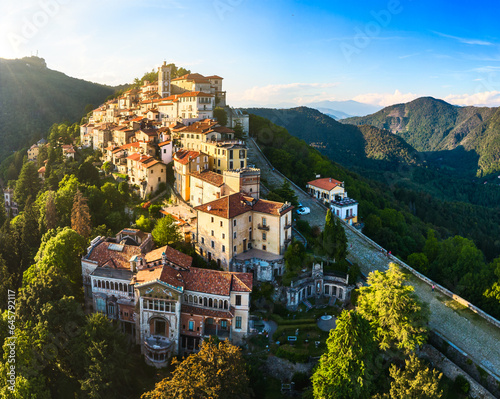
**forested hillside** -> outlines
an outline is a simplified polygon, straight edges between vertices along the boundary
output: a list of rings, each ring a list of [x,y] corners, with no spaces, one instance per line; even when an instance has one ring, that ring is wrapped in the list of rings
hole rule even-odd
[[[0,59],[0,160],[4,158],[6,154],[25,146],[31,141],[41,138],[55,122],[67,121],[76,122],[81,118],[87,105],[97,106],[104,102],[105,98],[114,92],[114,88],[70,77],[62,73],[47,68],[44,60],[37,57],[27,57],[13,60]]]
[[[500,243],[498,239],[500,232],[500,214],[497,209],[477,206],[461,202],[442,201],[426,193],[403,188],[398,185],[368,179],[349,170],[332,161],[304,141],[292,136],[287,130],[272,123],[268,119],[250,114],[250,133],[257,141],[274,166],[297,184],[305,188],[306,182],[314,179],[316,174],[344,181],[350,196],[359,201],[359,213],[365,222],[364,233],[389,250],[419,270],[498,317],[500,316],[498,304],[500,297]]]
[[[332,159],[344,165],[371,168],[393,169],[395,164],[416,164],[420,162],[418,152],[403,140],[388,131],[368,126],[358,127],[342,124],[330,117],[314,109],[305,107],[298,108],[286,109],[252,108],[245,111],[264,117],[281,126],[285,127],[293,135],[310,143]]]
[[[459,107],[431,97],[423,97],[408,103],[389,106],[371,115],[344,119],[342,123],[357,125],[371,125],[382,129],[386,129],[403,138],[418,151],[433,151],[452,150],[462,146],[469,154],[469,158],[476,158],[476,163],[471,170],[480,176],[500,171],[500,109],[484,107]]]

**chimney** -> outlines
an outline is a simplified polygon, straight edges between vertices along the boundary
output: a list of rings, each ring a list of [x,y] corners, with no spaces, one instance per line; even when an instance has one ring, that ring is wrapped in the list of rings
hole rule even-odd
[[[332,179],[330,177],[329,181],[331,184]]]
[[[164,251],[162,254],[162,264],[165,265],[167,264],[167,259],[166,254]]]

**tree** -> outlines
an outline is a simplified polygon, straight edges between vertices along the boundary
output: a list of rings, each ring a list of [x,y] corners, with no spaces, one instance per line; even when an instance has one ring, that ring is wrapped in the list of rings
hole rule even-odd
[[[74,199],[71,216],[71,228],[83,237],[89,238],[91,230],[91,221],[89,208],[87,202],[85,198],[79,190],[77,190]]]
[[[91,162],[85,161],[78,167],[77,177],[80,182],[90,185],[100,186],[100,181],[99,172],[96,167],[93,166]]]
[[[102,170],[104,170],[107,176],[110,173],[113,168],[113,166],[111,162],[107,161],[102,165]]]
[[[55,194],[53,191],[49,191],[48,194],[45,206],[45,225],[47,230],[54,229],[57,227],[57,214],[55,200]]]
[[[339,219],[335,217],[330,209],[327,212],[325,220],[325,225],[322,238],[322,247],[323,251],[328,257],[333,258],[337,262],[344,260],[347,254],[347,240],[343,226]]]
[[[298,202],[298,198],[295,192],[292,188],[288,180],[286,178],[283,182],[282,186],[278,189],[277,189],[273,191],[286,201],[291,203],[293,206],[297,207],[299,203]]]
[[[406,284],[407,280],[405,276],[395,263],[391,263],[388,270],[383,273],[376,271],[370,273],[368,279],[368,286],[359,289],[358,308],[359,313],[370,322],[377,338],[381,349],[385,350],[393,346],[406,351],[413,351],[418,346],[425,342],[427,331],[426,325],[428,318],[428,309],[419,301],[414,292],[414,287]]]
[[[327,398],[349,399],[354,398],[365,398],[369,396],[373,378],[373,366],[377,349],[370,326],[369,322],[356,312],[344,310],[338,319],[336,328],[330,331],[330,335],[327,341],[327,351],[321,357],[317,368],[312,377],[314,397],[318,399]]]
[[[233,128],[234,132],[234,137],[237,139],[242,139],[244,136],[244,132],[243,127],[240,121],[238,120],[237,120]]]
[[[283,277],[283,284],[286,285],[290,284],[291,280],[299,274],[301,269],[304,267],[306,256],[305,247],[301,242],[297,241],[293,241],[291,245],[287,248],[284,255],[285,265],[285,273]]]
[[[164,379],[156,385],[155,389],[142,395],[141,399],[160,399],[165,398],[188,399],[194,398],[201,399],[229,399],[238,398],[245,399],[250,398],[248,378],[246,374],[245,365],[240,349],[226,341],[220,342],[216,339],[212,338],[204,341],[199,352],[191,355],[180,363],[174,360],[172,364],[177,365],[170,379]]]
[[[34,200],[40,188],[40,182],[37,169],[33,162],[26,162],[23,166],[15,187],[14,194],[14,200],[18,203],[20,207],[24,207],[24,205],[28,197],[31,196]]]
[[[438,399],[442,397],[443,391],[439,389],[439,384],[442,374],[435,370],[429,368],[414,354],[410,354],[409,358],[405,360],[405,369],[400,369],[392,364],[389,371],[392,379],[390,390],[390,399]]]
[[[157,246],[169,245],[178,241],[181,241],[183,238],[174,218],[170,215],[166,215],[165,217],[158,220],[155,227],[152,232],[152,236]]]
[[[95,313],[89,316],[81,339],[81,349],[83,353],[82,360],[84,368],[84,377],[80,379],[81,389],[85,396],[92,399],[109,398],[124,398],[130,387],[130,370],[126,339],[122,333],[117,329],[105,315],[99,313]]]
[[[216,107],[213,112],[213,116],[215,120],[216,119],[220,125],[225,126],[226,126],[228,122],[228,118],[227,113],[224,108],[220,107]]]
[[[143,215],[141,215],[136,221],[135,223],[137,228],[145,232],[151,232],[152,227],[153,225],[153,221],[149,218]]]

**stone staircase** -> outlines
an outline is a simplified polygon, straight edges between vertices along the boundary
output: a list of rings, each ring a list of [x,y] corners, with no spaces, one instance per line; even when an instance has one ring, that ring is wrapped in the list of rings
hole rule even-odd
[[[305,299],[301,302],[306,306],[307,310],[309,310],[313,308],[312,304],[306,299]]]

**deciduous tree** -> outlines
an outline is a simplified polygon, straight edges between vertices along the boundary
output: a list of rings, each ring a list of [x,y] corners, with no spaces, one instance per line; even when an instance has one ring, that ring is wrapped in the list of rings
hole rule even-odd
[[[37,169],[33,162],[26,162],[23,166],[15,187],[14,194],[14,200],[18,203],[20,207],[24,207],[25,201],[31,196],[34,200],[40,188],[40,182]]]
[[[181,363],[173,361],[177,366],[170,379],[165,379],[157,384],[154,390],[142,395],[141,399],[161,399],[165,398],[188,399],[231,399],[235,398],[244,399],[250,398],[250,390],[246,373],[244,361],[241,354],[241,350],[227,341],[219,342],[215,338],[204,341],[199,352],[191,355]]]
[[[153,239],[157,246],[169,245],[178,241],[182,240],[182,235],[176,223],[172,216],[168,215],[163,218],[157,221],[156,225],[152,232]]]

